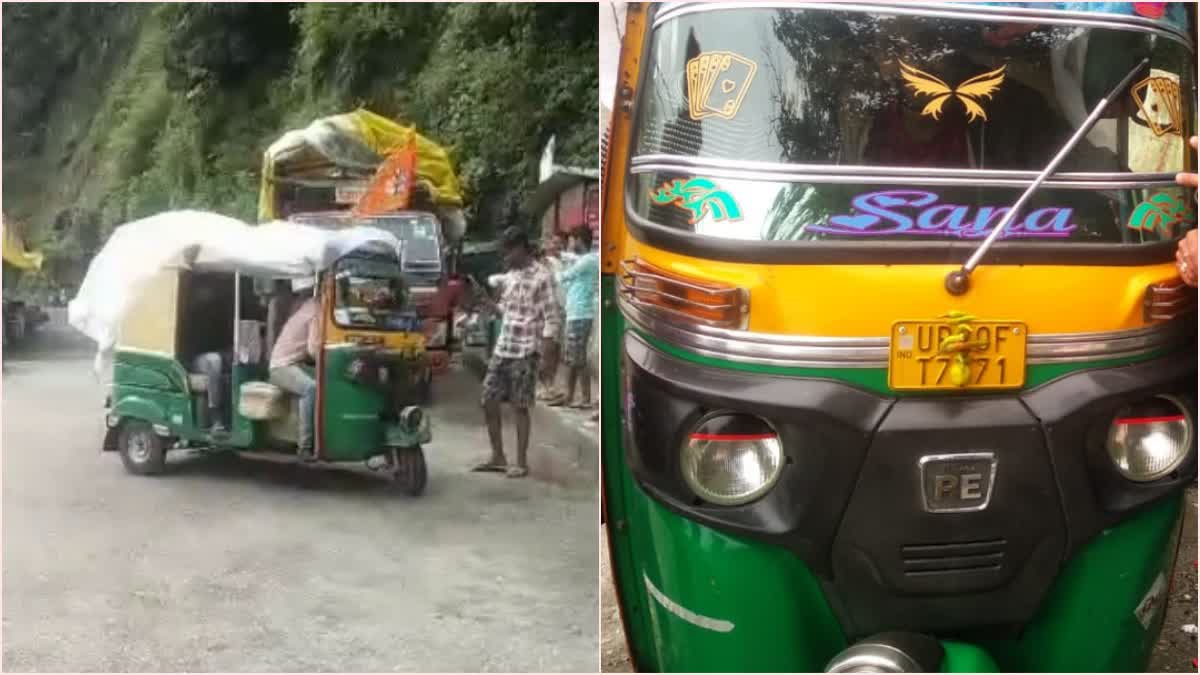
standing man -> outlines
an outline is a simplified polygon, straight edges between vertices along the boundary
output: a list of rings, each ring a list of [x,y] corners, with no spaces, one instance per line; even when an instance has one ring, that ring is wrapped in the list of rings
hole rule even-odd
[[[590,227],[582,226],[572,232],[569,242],[569,248],[576,256],[571,264],[561,274],[560,281],[566,292],[566,336],[564,354],[564,361],[568,369],[566,397],[569,406],[581,409],[591,408],[591,372],[588,362],[588,347],[595,315],[599,272],[599,255],[592,250],[592,233]],[[574,403],[574,394],[577,382],[580,390],[579,401]]]
[[[535,263],[527,236],[521,228],[509,227],[502,235],[502,254],[508,270],[498,308],[504,321],[483,382],[482,400],[492,453],[490,459],[474,467],[474,471],[505,472],[511,479],[528,475],[527,455],[530,429],[530,408],[534,403],[539,367],[539,354],[550,351],[562,322],[561,313],[557,301],[554,281],[544,266]],[[514,408],[517,431],[517,457],[515,465],[508,465],[503,449],[501,405],[505,400]]]
[[[314,427],[316,388],[316,380],[304,366],[309,361],[315,362],[320,346],[319,322],[320,318],[320,304],[313,291],[314,283],[312,279],[296,279],[292,284],[294,293],[308,295],[285,323],[276,340],[272,350],[269,368],[269,381],[282,389],[300,397],[301,407],[298,456],[305,461],[315,461],[314,444]]]
[[[566,402],[566,398],[556,385],[561,355],[562,331],[554,334],[544,333],[544,337],[552,340],[551,344],[548,339],[547,350],[540,353],[540,368],[537,398],[552,406],[559,406]],[[562,254],[562,241],[556,232],[545,240],[542,257],[533,263],[544,267],[554,285],[554,299],[561,311],[564,303],[563,291],[559,284],[559,276],[565,264]],[[552,330],[553,326],[545,325],[544,331]]]

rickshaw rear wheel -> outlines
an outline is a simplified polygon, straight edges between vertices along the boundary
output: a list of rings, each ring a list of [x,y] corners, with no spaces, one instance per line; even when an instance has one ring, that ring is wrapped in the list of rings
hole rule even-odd
[[[129,420],[122,424],[118,440],[118,450],[126,470],[137,475],[153,475],[162,473],[165,469],[166,442],[156,434],[150,424],[139,420]]]
[[[394,449],[392,453],[393,474],[392,479],[394,485],[411,496],[420,496],[423,492],[427,483],[427,469],[423,451],[420,446]]]

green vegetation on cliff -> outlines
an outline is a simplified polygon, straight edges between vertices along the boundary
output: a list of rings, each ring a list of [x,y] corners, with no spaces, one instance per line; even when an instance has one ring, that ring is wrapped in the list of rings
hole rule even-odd
[[[89,257],[115,225],[169,208],[205,208],[248,220],[254,219],[262,150],[283,132],[322,116],[364,107],[410,124],[449,147],[468,194],[470,222],[483,233],[515,218],[523,198],[535,185],[540,148],[554,134],[563,160],[590,167],[597,158],[597,10],[595,4],[253,3],[218,4],[26,3],[3,5],[3,199],[5,216],[23,224],[32,242],[47,252],[47,275],[67,284],[80,278]]]

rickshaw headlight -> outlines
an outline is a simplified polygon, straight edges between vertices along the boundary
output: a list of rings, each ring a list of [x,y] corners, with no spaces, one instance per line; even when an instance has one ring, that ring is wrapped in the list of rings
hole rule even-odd
[[[785,461],[779,437],[765,421],[753,416],[734,414],[719,414],[704,419],[687,438],[682,447],[680,461],[682,475],[689,488],[703,500],[717,505],[732,506],[746,504],[762,496],[772,488],[780,476]]]
[[[1168,475],[1177,469],[1185,460],[1193,439],[1194,425],[1184,405],[1173,397],[1163,395],[1120,410],[1110,428],[1106,444],[1108,454],[1118,471],[1127,479],[1137,482],[1150,482]]]

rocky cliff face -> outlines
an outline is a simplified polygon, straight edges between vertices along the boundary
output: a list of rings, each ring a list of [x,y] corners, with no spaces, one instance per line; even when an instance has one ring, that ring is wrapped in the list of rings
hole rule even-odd
[[[82,275],[87,260],[115,225],[168,208],[203,208],[250,220],[255,214],[261,152],[277,136],[314,118],[362,106],[413,124],[450,147],[471,201],[472,228],[479,236],[518,217],[518,206],[536,183],[538,155],[547,138],[556,135],[562,156],[578,164],[594,165],[597,153],[597,12],[595,4],[482,5],[337,3],[137,4],[32,3],[3,6],[3,195],[5,216],[24,223],[32,241],[47,253],[46,277],[69,283]]]

